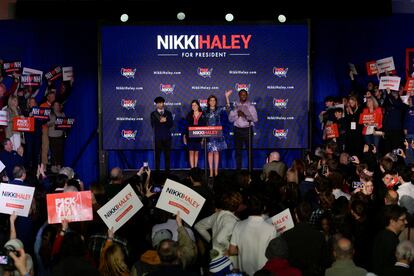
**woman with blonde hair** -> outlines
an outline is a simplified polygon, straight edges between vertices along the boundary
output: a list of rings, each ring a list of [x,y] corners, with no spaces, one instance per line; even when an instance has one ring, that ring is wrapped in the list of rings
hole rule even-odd
[[[13,150],[15,150],[19,149],[24,142],[23,137],[24,139],[23,132],[13,131],[13,118],[22,116],[21,110],[20,109],[18,105],[18,97],[13,95],[11,95],[8,99],[8,104],[2,110],[7,111],[8,117],[8,124],[5,130],[5,136],[11,140],[13,145]]]
[[[99,270],[101,276],[129,276],[130,274],[129,269],[124,260],[124,254],[120,246],[114,243],[113,242],[114,233],[112,229],[108,229],[108,237],[106,241],[105,245],[101,252]]]

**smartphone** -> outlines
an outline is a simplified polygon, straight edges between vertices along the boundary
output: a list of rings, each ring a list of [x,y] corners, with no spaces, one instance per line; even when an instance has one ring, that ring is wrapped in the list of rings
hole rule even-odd
[[[160,193],[162,189],[162,187],[157,186],[153,186],[151,190],[152,193]]]
[[[9,264],[9,256],[3,255],[1,255],[0,258],[0,265],[5,265]]]
[[[393,151],[392,149],[392,153],[395,155],[398,155],[399,151],[398,149],[394,149]]]
[[[361,188],[363,188],[363,182],[355,181],[353,181],[352,184],[352,188],[356,189]]]
[[[328,173],[328,166],[327,165],[323,165],[322,168],[322,174],[325,175]]]
[[[143,162],[143,168],[144,170],[148,170],[148,162]]]

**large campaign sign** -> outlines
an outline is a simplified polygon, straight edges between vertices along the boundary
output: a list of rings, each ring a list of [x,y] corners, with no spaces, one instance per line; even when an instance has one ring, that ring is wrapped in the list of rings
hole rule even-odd
[[[88,221],[93,219],[92,204],[92,195],[90,191],[84,191],[82,192],[68,192],[51,194],[47,194],[47,202],[48,222],[49,224],[60,223],[64,220],[67,220],[71,222],[80,221]]]
[[[274,25],[205,26],[105,26],[101,27],[102,41],[102,81],[103,145],[105,150],[134,149],[152,149],[154,136],[150,123],[150,113],[155,110],[154,98],[161,95],[165,100],[165,107],[172,112],[174,121],[172,131],[172,149],[181,149],[185,147],[181,137],[187,128],[185,117],[191,109],[190,104],[192,100],[198,100],[205,109],[208,96],[215,95],[218,99],[218,106],[225,106],[225,90],[234,90],[230,98],[232,104],[238,101],[238,91],[245,89],[249,94],[249,99],[256,108],[259,121],[255,124],[253,144],[254,148],[306,148],[308,140],[308,28],[306,24]],[[224,112],[221,118],[223,133],[230,148],[233,148],[233,127]]]
[[[183,220],[191,226],[192,226],[203,206],[205,202],[205,198],[204,198],[193,190],[184,185],[169,179],[167,179],[157,202],[156,207],[164,210],[173,214],[177,214],[179,212]]]
[[[29,187],[21,185],[16,185],[1,183],[0,186],[0,213],[11,214],[15,211],[16,215],[27,217],[29,214],[30,208],[33,200],[33,196],[35,188],[33,187]]]
[[[119,193],[103,206],[97,212],[109,229],[112,228],[114,232],[120,228],[124,224],[136,213],[143,207],[143,205],[139,198],[130,185],[129,184],[119,192]]]

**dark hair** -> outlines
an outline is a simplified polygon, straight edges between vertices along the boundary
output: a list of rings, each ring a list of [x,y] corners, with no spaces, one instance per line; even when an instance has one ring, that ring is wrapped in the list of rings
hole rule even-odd
[[[235,212],[238,208],[242,202],[242,197],[240,193],[238,192],[230,192],[225,194],[224,194],[222,198],[222,208],[231,212]]]
[[[299,222],[303,222],[306,223],[308,222],[310,218],[312,213],[312,209],[309,203],[307,202],[302,202],[295,208],[295,212]]]
[[[81,191],[81,187],[79,181],[80,180],[74,179],[69,179],[67,182],[67,186],[71,186],[75,187],[78,191]]]
[[[407,213],[407,209],[398,205],[388,205],[384,207],[385,221],[387,226],[390,224],[391,220],[397,221],[401,216]]]
[[[164,240],[160,242],[157,252],[159,257],[160,257],[161,262],[165,264],[172,264],[176,262],[178,258],[178,247],[177,243],[172,240]]]
[[[259,194],[255,194],[250,197],[247,203],[247,207],[249,211],[249,215],[257,215],[255,216],[262,215],[266,209],[265,202],[263,195]]]
[[[81,235],[75,232],[69,232],[65,234],[62,242],[61,249],[60,253],[62,258],[73,256],[83,257],[85,254],[85,245],[83,240],[82,239]]]
[[[194,182],[201,182],[202,180],[202,170],[200,168],[196,167],[192,168],[191,168],[189,172],[189,176],[191,177]]]
[[[200,104],[198,100],[192,100],[190,106],[191,104],[191,111],[190,111],[192,115],[194,112],[192,109],[192,104],[195,103],[196,103],[198,107],[198,111],[201,112],[202,110]]]
[[[210,95],[209,97],[208,95],[207,102],[207,112],[211,111],[210,110],[210,105],[209,103],[210,99],[214,98],[216,101],[216,107],[217,109],[218,102],[217,97],[214,95]]]
[[[398,171],[398,175],[401,177],[404,182],[409,182],[411,179],[411,171],[408,167],[404,166],[401,166]]]
[[[154,103],[166,102],[165,101],[165,99],[163,97],[159,96],[154,99]]]
[[[351,210],[357,215],[362,218],[365,218],[367,214],[366,213],[366,205],[364,201],[357,199],[358,200],[353,200],[351,203]]]
[[[16,165],[13,169],[12,173],[14,178],[21,178],[24,174],[25,172],[26,174],[26,171],[24,167],[25,166]]]
[[[248,94],[248,91],[245,89],[241,89],[238,93],[239,96],[241,93],[245,93]]]

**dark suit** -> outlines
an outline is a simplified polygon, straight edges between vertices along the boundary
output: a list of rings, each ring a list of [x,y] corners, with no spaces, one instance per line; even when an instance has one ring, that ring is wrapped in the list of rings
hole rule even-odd
[[[156,110],[151,113],[151,125],[153,129],[154,133],[154,139],[155,161],[155,169],[158,170],[160,169],[160,162],[161,152],[164,152],[165,170],[169,172],[170,166],[170,161],[171,139],[171,128],[173,125],[173,119],[172,115],[170,111],[164,109],[162,115]],[[161,123],[160,121],[161,117],[166,117],[166,122]]]
[[[20,185],[27,186],[27,183],[24,181],[20,179],[16,179],[16,178],[14,179],[10,181],[9,180],[9,184]]]
[[[414,275],[414,271],[410,268],[407,268],[402,266],[398,266],[394,265],[395,266],[388,267],[383,270],[379,275],[382,276],[410,276]]]

